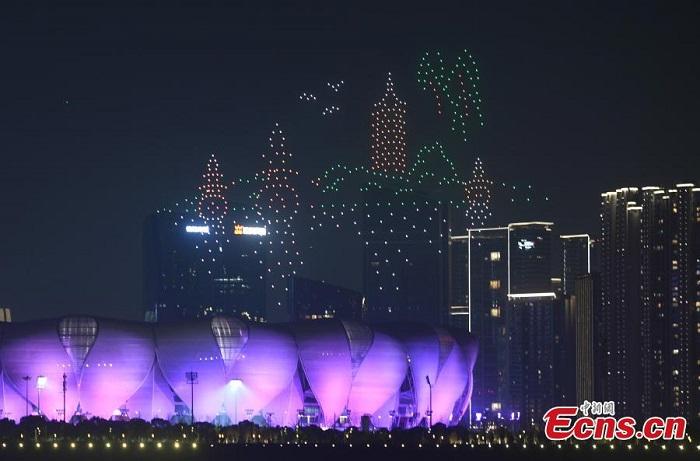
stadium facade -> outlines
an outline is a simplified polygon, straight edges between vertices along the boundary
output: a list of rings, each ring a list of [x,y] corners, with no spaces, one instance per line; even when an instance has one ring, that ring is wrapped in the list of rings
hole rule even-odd
[[[0,325],[1,400],[3,416],[17,421],[27,414],[42,414],[51,419],[72,419],[78,417],[164,419],[187,423],[194,413],[194,420],[226,424],[249,420],[263,424],[290,426],[315,424],[324,427],[370,423],[376,427],[413,427],[431,422],[456,425],[466,413],[472,391],[472,371],[477,353],[477,340],[465,330],[444,328],[417,323],[367,324],[348,320],[328,319],[282,324],[264,324],[221,315],[195,321],[152,324],[86,316],[67,317]]]

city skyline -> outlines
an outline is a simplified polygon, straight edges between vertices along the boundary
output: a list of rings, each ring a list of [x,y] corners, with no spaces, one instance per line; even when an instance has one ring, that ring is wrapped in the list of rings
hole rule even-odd
[[[493,225],[523,220],[554,221],[556,234],[597,233],[600,193],[631,185],[666,187],[685,182],[697,182],[698,144],[691,129],[697,124],[698,37],[694,30],[699,7],[689,2],[670,7],[661,3],[596,5],[519,4],[504,1],[490,6],[452,4],[428,13],[382,6],[366,12],[327,6],[304,11],[245,6],[235,12],[212,2],[196,10],[177,5],[166,11],[149,7],[121,12],[108,7],[71,6],[54,10],[16,6],[3,20],[2,34],[18,43],[8,53],[4,84],[9,90],[1,111],[3,167],[0,171],[0,207],[7,219],[0,228],[0,307],[10,307],[15,321],[79,313],[141,319],[141,228],[149,213],[196,195],[208,157],[215,153],[228,186],[265,168],[261,153],[271,152],[266,141],[278,122],[300,175],[300,196],[319,193],[310,182],[338,164],[369,167],[371,155],[371,115],[385,91],[387,73],[391,73],[397,98],[406,102],[406,161],[414,161],[421,148],[440,142],[462,180],[469,180],[477,157],[494,186]],[[434,97],[417,82],[420,59],[437,51],[452,59],[467,50],[478,64],[484,126],[451,132],[450,118],[438,116]],[[498,204],[496,197],[524,200],[520,216]],[[352,198],[340,197],[340,203],[354,203]]]

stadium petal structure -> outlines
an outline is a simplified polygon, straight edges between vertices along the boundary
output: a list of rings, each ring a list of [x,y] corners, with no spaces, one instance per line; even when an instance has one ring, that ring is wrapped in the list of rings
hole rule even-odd
[[[65,399],[66,420],[100,417],[105,419],[160,418],[176,422],[206,421],[224,425],[246,420],[278,426],[317,425],[324,428],[360,425],[367,422],[374,427],[413,427],[428,424],[431,408],[433,424],[457,425],[468,409],[472,388],[472,372],[478,350],[476,338],[466,331],[416,323],[365,324],[355,321],[328,319],[281,324],[256,323],[230,317],[216,316],[192,322],[152,324],[80,315],[0,325],[0,401],[3,416],[17,421],[27,414],[41,414],[50,419],[62,419]]]

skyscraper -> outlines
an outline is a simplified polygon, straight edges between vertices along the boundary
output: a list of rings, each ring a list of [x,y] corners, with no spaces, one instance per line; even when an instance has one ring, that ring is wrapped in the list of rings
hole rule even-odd
[[[511,396],[520,409],[525,422],[539,422],[544,414],[554,403],[553,375],[553,302],[555,295],[552,289],[552,222],[526,222],[509,224],[509,252],[508,317],[510,346]]]
[[[577,278],[581,275],[590,273],[591,259],[590,247],[591,241],[589,234],[575,234],[573,235],[561,235],[562,256],[563,288],[563,292],[564,298],[575,293],[575,286]]]
[[[698,292],[698,204],[700,189],[686,183],[665,190],[657,187],[625,188],[603,194],[601,208],[601,300],[604,358],[604,390],[606,398],[618,402],[621,412],[634,416],[698,416],[698,353],[693,338],[698,336]]]
[[[488,415],[493,419],[520,419],[524,422],[538,422],[553,402],[553,330],[552,301],[555,295],[552,289],[551,268],[551,241],[552,223],[544,222],[511,223],[507,227],[483,229],[470,229],[466,236],[452,236],[450,240],[451,295],[450,310],[452,321],[462,323],[466,312],[471,330],[480,340],[480,350],[474,372],[473,417]]]
[[[554,303],[554,384],[557,404],[566,405],[577,405],[576,397],[577,333],[580,326],[576,323],[580,320],[578,310],[584,307],[580,303],[581,299],[576,291],[578,277],[590,273],[590,238],[588,234],[560,235],[561,247],[562,277],[561,289]]]
[[[209,157],[198,199],[184,201],[171,208],[162,210],[149,216],[145,222],[143,236],[143,270],[144,314],[146,320],[163,322],[217,315],[229,315],[257,320],[266,320],[266,277],[267,246],[264,238],[271,229],[250,206],[229,205],[226,196],[227,187],[220,172],[216,156]]]
[[[143,243],[144,253],[144,308],[146,320],[162,322],[201,318],[214,315],[229,315],[257,320],[266,319],[265,295],[266,255],[261,235],[247,233],[252,229],[260,233],[265,229],[247,221],[243,215],[239,220],[233,216],[222,221],[223,228],[227,230],[217,243],[212,238],[212,228],[203,222],[196,213],[184,214],[163,211],[149,216],[144,225]]]
[[[597,400],[602,400],[600,389],[601,360],[599,343],[600,339],[597,333],[596,321],[599,311],[599,287],[599,278],[597,273],[579,275],[575,281],[574,312],[575,336],[575,398],[574,402],[579,402]]]
[[[472,394],[472,416],[476,419],[494,420],[501,416],[516,412],[516,408],[511,409],[510,392],[509,346],[506,319],[508,301],[507,294],[508,272],[508,227],[499,228],[470,229],[466,235],[454,236],[450,239],[451,269],[451,282],[450,319],[451,325],[468,329],[479,338],[479,352],[474,370],[474,386]]]

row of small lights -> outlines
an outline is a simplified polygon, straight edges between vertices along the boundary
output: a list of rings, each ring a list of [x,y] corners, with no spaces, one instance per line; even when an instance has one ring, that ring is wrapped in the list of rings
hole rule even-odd
[[[465,447],[474,448],[485,445],[489,448],[496,446],[501,446],[507,448],[516,447],[518,445],[489,443],[485,444],[463,443],[444,444],[436,443],[435,448],[451,448]],[[160,449],[168,445],[160,442],[154,444],[141,442],[137,446],[141,449],[154,446]],[[35,448],[39,449],[43,446],[49,446],[55,449],[62,447],[57,441],[51,444],[43,444],[38,442],[34,444]],[[521,446],[524,450],[531,446],[538,447],[544,450],[547,446],[544,444],[529,444],[523,443]],[[186,445],[177,441],[171,444],[174,449],[178,449]],[[97,444],[89,441],[85,446],[90,449],[95,448]],[[428,448],[433,445],[428,444],[418,443],[417,448]],[[302,444],[298,442],[286,442],[287,446],[301,446]],[[123,449],[129,448],[129,443],[123,442],[118,445]],[[380,444],[373,445],[389,449],[390,445],[386,443]],[[78,448],[78,444],[71,442],[68,446],[72,449]],[[683,443],[677,446],[680,451],[684,451],[686,447]],[[628,443],[625,447],[629,450],[634,450],[634,445]],[[104,445],[105,448],[112,448],[113,444],[107,441]],[[16,446],[21,449],[25,447],[24,442],[19,442]],[[616,445],[611,443],[608,446],[610,450],[616,450]],[[2,448],[5,449],[9,447],[8,442],[2,442]],[[194,450],[199,446],[195,441],[190,445]],[[646,444],[642,447],[647,452],[650,448],[650,444]],[[667,445],[662,443],[661,447],[662,451],[667,450]],[[581,445],[577,443],[573,445],[576,450],[580,449]],[[556,444],[557,450],[565,447],[561,444]],[[590,446],[594,450],[598,449],[597,443]],[[372,443],[366,443],[366,448],[372,448]],[[406,443],[401,443],[400,448],[406,448]],[[330,446],[336,449],[336,444],[331,442]],[[320,447],[318,443],[313,443],[314,448]],[[304,441],[303,446],[309,446],[308,441]],[[697,445],[695,450],[700,451],[700,445]],[[350,443],[346,446],[352,448],[354,444]],[[400,445],[392,444],[391,447],[395,448]],[[342,447],[346,444],[339,444],[338,446]],[[329,444],[320,444],[325,447]],[[214,448],[214,443],[209,445]],[[265,446],[274,444],[262,444]],[[279,444],[283,448],[285,444]]]

